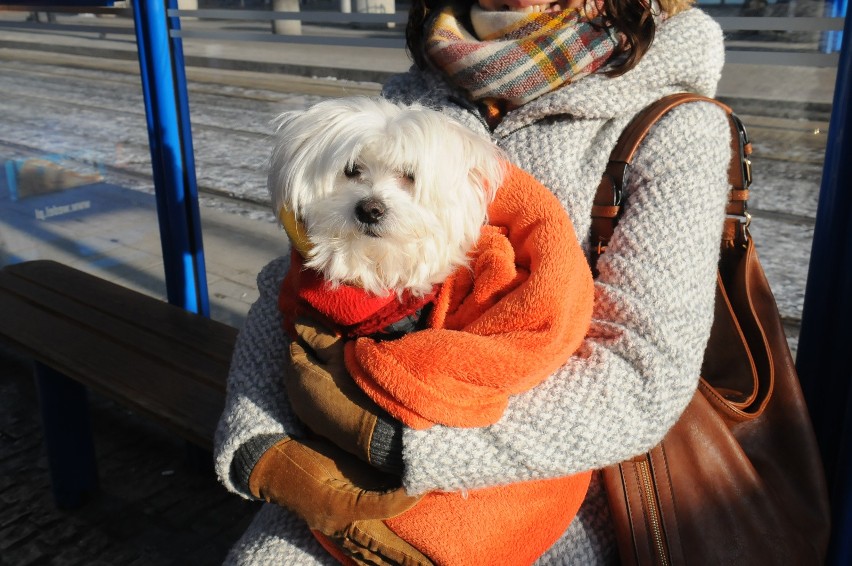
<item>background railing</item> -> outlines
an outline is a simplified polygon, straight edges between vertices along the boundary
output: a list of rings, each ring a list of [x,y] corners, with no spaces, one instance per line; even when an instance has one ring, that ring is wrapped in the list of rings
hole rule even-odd
[[[168,31],[172,38],[369,47],[397,49],[404,45],[404,27],[407,20],[408,4],[386,10],[381,7],[391,4],[386,0],[366,6],[371,12],[340,11],[345,2],[330,4],[307,0],[302,3],[307,8],[288,11],[264,9],[212,8],[188,9],[178,7],[169,9],[166,15],[184,20],[182,26]],[[847,0],[827,2],[762,2],[762,8],[749,8],[749,1],[735,2],[699,1],[699,6],[715,17],[729,37],[727,50],[728,62],[770,65],[802,65],[832,67],[837,65]],[[133,30],[116,26],[75,24],[71,25],[47,21],[39,22],[18,22],[0,21],[0,29],[45,29],[45,24],[55,31],[67,31],[128,34]],[[133,8],[70,6],[42,7],[46,14],[86,13],[132,17]],[[372,36],[345,34],[345,28],[354,26],[370,27],[373,32]],[[33,5],[6,5],[0,9],[8,11],[33,11]],[[276,21],[297,24],[276,30]],[[237,22],[248,24],[239,29],[230,24]]]

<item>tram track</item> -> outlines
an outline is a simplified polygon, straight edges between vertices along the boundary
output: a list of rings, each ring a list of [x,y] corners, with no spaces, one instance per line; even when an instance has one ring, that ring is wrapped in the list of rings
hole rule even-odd
[[[4,97],[15,97],[21,101],[25,100],[31,103],[38,101],[55,106],[102,113],[106,111],[128,115],[135,115],[144,119],[145,111],[141,103],[141,88],[137,82],[105,76],[80,75],[42,70],[13,68],[0,64],[0,71],[18,85],[19,93],[8,88],[4,88]],[[63,97],[40,94],[34,91],[38,84],[34,82],[28,85],[21,85],[19,81],[24,77],[35,79],[66,79],[70,82],[85,80],[89,86],[88,91],[95,91],[102,87],[112,87],[119,85],[126,88],[136,95],[138,104],[115,104],[115,97],[103,97],[96,102],[68,98],[66,91]],[[190,88],[190,95],[202,95],[229,99],[236,98],[272,104],[281,101],[281,97],[267,96],[239,96],[233,93],[218,91],[209,86],[202,88]],[[243,128],[235,124],[221,125],[195,120],[192,125],[217,131],[224,131],[264,138],[269,137],[269,132],[258,129]]]
[[[305,94],[323,96],[338,96],[358,94],[371,95],[379,93],[379,85],[368,83],[337,84],[327,79],[309,79],[293,76],[278,76],[271,78],[266,74],[224,70],[187,68],[188,78],[187,88],[190,94],[199,94],[274,104],[282,99],[282,94]],[[75,81],[82,80],[107,86],[118,84],[135,88],[139,86],[138,70],[132,62],[113,61],[106,65],[100,63],[74,67],[63,66],[70,61],[89,61],[90,57],[66,56],[58,60],[54,57],[32,56],[30,52],[15,50],[0,50],[0,62],[8,64],[3,66],[4,72],[24,76],[47,78],[59,77]],[[745,120],[753,134],[796,136],[796,142],[825,147],[828,123],[823,121],[776,118],[749,114],[740,116]],[[766,159],[790,160],[789,156],[779,153],[762,155]],[[31,63],[40,63],[41,69],[16,65],[25,61]]]
[[[235,100],[236,106],[243,102],[252,102],[270,105],[269,117],[274,115],[273,106],[292,95],[337,96],[356,94],[377,94],[380,85],[290,76],[274,76],[264,73],[189,67],[187,71],[188,80],[187,84],[191,105],[199,95]],[[11,73],[19,77],[59,78],[74,82],[81,80],[106,87],[123,86],[139,91],[138,65],[133,61],[95,59],[77,55],[54,54],[13,49],[0,49],[0,62],[4,73]],[[753,138],[757,140],[768,138],[782,141],[769,148],[761,148],[759,159],[805,163],[822,163],[828,124],[820,121],[795,120],[743,114]],[[247,135],[265,135],[264,131],[244,128],[231,124],[224,126],[196,120],[193,126],[232,131]],[[807,156],[796,155],[787,150],[792,147],[812,149]],[[63,99],[62,103],[86,109],[87,104]],[[119,111],[145,114],[141,107],[129,109],[123,106]],[[93,105],[87,105],[100,110],[105,108]]]
[[[753,216],[801,226],[814,227],[815,219],[811,216],[777,211],[755,207],[750,207],[750,212]],[[235,203],[244,202],[265,207],[271,204],[270,198],[257,198],[250,195],[241,196],[233,192],[210,186],[199,184],[198,191],[209,196],[226,199]],[[95,163],[79,160],[81,165],[93,165],[102,168],[112,174],[137,181],[142,185],[152,185],[151,174],[118,166],[108,163]],[[0,155],[12,156],[17,159],[38,158],[43,156],[44,152],[37,148],[0,140]],[[73,155],[69,160],[74,161]]]
[[[0,157],[36,157],[49,153],[67,154],[72,160],[93,154],[116,183],[152,192],[150,155],[137,61],[0,48],[0,113],[5,127],[0,130]],[[270,206],[265,185],[265,166],[270,147],[271,119],[283,110],[303,108],[326,97],[379,93],[379,85],[243,71],[188,67],[187,76],[198,192],[202,198],[228,203],[233,209]],[[804,280],[814,223],[827,127],[825,122],[746,114],[742,117],[754,144],[754,189],[749,207],[755,218],[754,234],[790,336],[798,335]]]
[[[292,75],[273,74],[261,72],[191,66],[186,68],[187,87],[190,92],[215,92],[220,95],[261,100],[274,100],[274,96],[266,93],[292,93],[323,96],[374,95],[379,93],[380,85],[376,83]],[[3,48],[0,40],[0,61],[54,67],[59,70],[52,73],[78,76],[87,71],[115,72],[115,80],[138,85],[140,80],[138,62],[132,59],[108,59],[68,53],[49,52],[16,48]],[[240,92],[220,91],[221,86],[238,88]],[[246,94],[244,90],[258,90],[259,94]]]

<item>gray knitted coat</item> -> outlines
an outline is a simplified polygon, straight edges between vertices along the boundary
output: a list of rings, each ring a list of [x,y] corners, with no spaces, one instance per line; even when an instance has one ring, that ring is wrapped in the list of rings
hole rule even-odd
[[[513,397],[500,422],[485,428],[457,429],[441,426],[403,432],[404,485],[413,494],[431,490],[464,490],[506,482],[558,476],[602,467],[641,453],[657,443],[679,416],[694,392],[712,319],[716,262],[728,186],[729,132],[725,115],[714,105],[699,103],[678,107],[655,126],[638,153],[629,174],[625,209],[609,248],[600,261],[592,325],[583,346],[552,377],[530,391]],[[665,94],[686,90],[713,96],[725,57],[721,31],[712,19],[695,8],[668,19],[637,67],[617,78],[594,74],[510,112],[490,135],[519,166],[531,172],[559,197],[585,246],[592,199],[609,154],[623,128],[639,110]],[[255,436],[302,432],[288,407],[280,381],[285,348],[275,296],[288,264],[283,258],[270,263],[258,276],[260,295],[240,333],[231,368],[227,402],[216,436],[216,469],[225,487],[248,497],[231,475],[232,460],[239,447]],[[252,564],[332,564],[297,518],[277,506],[266,504],[229,557],[229,562]],[[616,555],[605,498],[599,483],[594,480],[585,504],[567,532],[537,563],[542,564],[597,564],[610,562]],[[478,113],[437,74],[413,70],[388,82],[383,95],[404,102],[416,101],[435,107],[477,131],[489,132]]]

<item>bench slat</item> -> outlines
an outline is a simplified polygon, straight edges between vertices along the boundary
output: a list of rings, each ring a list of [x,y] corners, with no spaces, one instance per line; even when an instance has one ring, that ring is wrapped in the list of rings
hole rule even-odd
[[[52,324],[62,321],[65,335],[52,328],[42,329],[43,337],[36,335],[29,337],[34,349],[45,350],[44,356],[49,357],[57,339],[76,340],[79,333],[87,336],[94,349],[76,351],[82,357],[91,357],[91,353],[108,344],[116,346],[135,355],[145,357],[147,365],[182,374],[195,380],[208,381],[211,386],[224,389],[224,381],[220,373],[224,363],[220,358],[221,350],[208,355],[202,350],[188,346],[185,342],[171,340],[153,333],[152,329],[138,326],[104,312],[90,309],[72,299],[14,277],[0,279],[3,293],[29,306],[29,310],[36,309],[41,313],[56,319]],[[140,320],[151,315],[151,311],[143,311],[132,301],[127,300],[122,309],[122,313],[136,312]],[[28,311],[23,307],[18,307],[21,319],[26,318]],[[173,323],[188,322],[187,318],[176,317]],[[47,339],[48,334],[56,334],[56,339]],[[159,318],[168,317],[168,313],[162,313]]]
[[[114,342],[105,342],[100,334],[83,331],[76,325],[45,311],[34,311],[31,306],[0,293],[0,310],[18,320],[14,341],[35,359],[133,409],[147,414],[171,427],[183,437],[204,446],[210,446],[217,421],[224,407],[224,393],[203,381],[187,379],[187,375],[167,370],[147,356]],[[80,352],[97,352],[97,356],[81,356]]]
[[[229,362],[237,330],[227,325],[167,304],[162,301],[50,260],[40,260],[6,266],[2,271],[26,281],[31,285],[51,290],[96,312],[103,312],[118,320],[124,320],[136,327],[143,328],[172,342],[177,342],[199,350],[225,363]],[[132,312],[127,309],[128,304],[136,305],[137,311]]]
[[[213,431],[224,406],[224,387],[236,330],[119,286],[51,262],[31,262],[4,268],[0,273],[0,333],[35,359],[84,384],[165,424],[186,439],[208,448],[212,446]],[[105,299],[96,309],[85,304],[99,296]],[[49,286],[42,285],[42,277],[51,281]],[[159,328],[167,332],[158,336]]]
[[[158,363],[196,376],[223,390],[225,380],[221,372],[222,366],[228,365],[237,331],[228,326],[188,312],[158,300],[91,276],[81,278],[76,270],[55,263],[50,270],[28,272],[29,277],[19,277],[20,271],[4,269],[0,277],[0,292],[9,293],[36,307],[73,322],[83,330],[100,336],[101,340],[119,342],[129,349],[134,349],[156,358]],[[52,281],[51,285],[42,285],[45,280]],[[97,297],[103,297],[104,301],[98,302]]]

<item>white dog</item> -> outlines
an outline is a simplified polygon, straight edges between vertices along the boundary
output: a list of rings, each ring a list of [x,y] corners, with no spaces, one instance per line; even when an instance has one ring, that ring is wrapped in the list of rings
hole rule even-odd
[[[293,243],[305,258],[305,266],[317,271],[334,286],[351,285],[381,296],[389,293],[423,295],[465,263],[487,219],[487,209],[504,175],[503,154],[487,139],[433,110],[417,105],[401,106],[379,98],[354,97],[324,101],[304,111],[286,112],[277,118],[277,139],[270,163],[268,186],[275,209]]]
[[[296,250],[277,299],[285,329],[290,336],[290,369],[283,379],[295,413],[307,421],[324,408],[326,392],[352,391],[350,400],[366,395],[407,426],[423,429],[437,423],[452,426],[482,426],[498,421],[510,394],[528,389],[564,363],[584,337],[592,312],[593,287],[588,265],[564,208],[548,189],[508,161],[491,142],[435,111],[418,106],[400,106],[380,99],[348,98],[323,102],[307,110],[280,115],[268,181],[275,208]],[[481,564],[496,556],[512,555],[512,564],[530,564],[562,534],[585,496],[590,473],[544,482],[526,482],[468,493],[424,494],[425,501],[392,518],[386,542],[376,539],[365,546],[371,558],[423,552],[437,563],[465,564],[473,554]],[[313,350],[344,351],[347,376],[320,377],[300,339],[296,319],[309,318],[341,338],[367,337],[354,340],[333,339]],[[340,437],[336,423],[364,416],[340,405],[331,420],[314,433],[333,439]],[[500,537],[461,536],[454,528],[459,524],[483,524],[487,522]],[[392,543],[393,532],[409,533]]]

